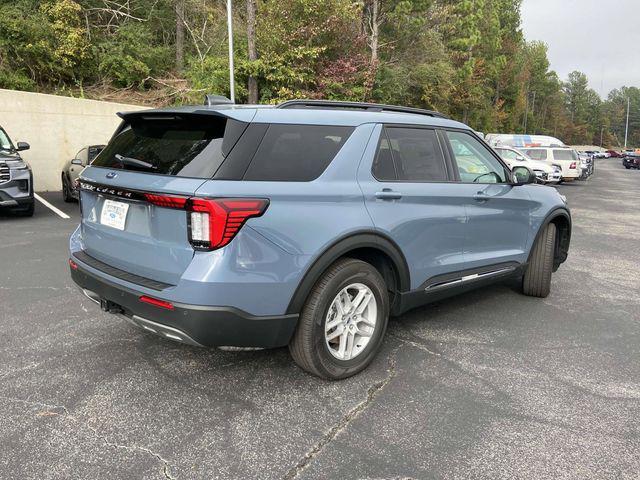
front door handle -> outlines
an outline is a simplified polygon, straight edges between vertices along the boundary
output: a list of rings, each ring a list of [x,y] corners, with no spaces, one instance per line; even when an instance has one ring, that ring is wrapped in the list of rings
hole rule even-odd
[[[483,191],[479,191],[474,195],[473,196],[474,200],[478,201],[479,202],[486,202],[489,198],[489,196]]]
[[[399,192],[393,191],[394,190],[388,188],[384,188],[382,191],[378,192],[375,193],[375,197],[379,199],[386,200],[394,200],[401,199],[403,195]]]

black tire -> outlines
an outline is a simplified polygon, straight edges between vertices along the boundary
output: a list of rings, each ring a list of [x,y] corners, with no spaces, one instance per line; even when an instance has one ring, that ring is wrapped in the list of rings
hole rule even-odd
[[[70,192],[70,187],[67,180],[65,175],[63,173],[62,178],[62,190],[63,198],[64,202],[69,203],[73,202],[74,200],[71,195]]]
[[[308,372],[322,378],[336,380],[349,377],[361,371],[372,361],[380,347],[387,327],[389,314],[389,301],[387,287],[381,275],[372,265],[356,259],[344,258],[338,260],[328,268],[312,289],[302,309],[297,328],[289,345],[290,352],[297,365]],[[362,283],[370,289],[377,303],[376,324],[369,342],[359,354],[350,360],[341,360],[331,354],[325,340],[325,323],[327,314],[333,301],[340,291],[352,283]]]
[[[31,217],[34,215],[35,207],[35,201],[33,201],[26,208],[17,212],[18,215],[24,217]]]
[[[525,295],[543,298],[547,297],[550,293],[551,279],[552,274],[556,236],[556,225],[550,222],[544,229],[534,245],[529,264],[525,272],[523,279],[523,292]]]

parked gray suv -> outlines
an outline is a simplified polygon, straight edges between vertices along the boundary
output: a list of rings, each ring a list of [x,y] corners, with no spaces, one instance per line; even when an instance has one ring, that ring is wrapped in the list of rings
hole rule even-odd
[[[30,149],[29,143],[19,141],[15,147],[10,138],[4,129],[0,126],[0,210],[8,211],[26,216],[33,216],[35,204],[34,200],[33,177],[30,165],[23,160],[18,152]]]
[[[389,316],[492,282],[512,277],[521,278],[524,294],[543,298],[549,294],[552,274],[567,257],[572,221],[564,198],[553,188],[535,184],[535,175],[526,167],[509,168],[469,127],[430,111],[374,104],[301,100],[286,102],[276,107],[217,104],[122,113],[122,123],[107,146],[80,175],[81,224],[70,238],[70,274],[86,296],[106,310],[167,339],[200,346],[288,347],[296,363],[309,372],[333,380],[356,374],[372,361],[382,342]]]

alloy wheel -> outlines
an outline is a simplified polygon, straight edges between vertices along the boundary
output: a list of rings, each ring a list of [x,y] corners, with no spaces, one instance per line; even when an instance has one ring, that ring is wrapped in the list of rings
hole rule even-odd
[[[354,283],[343,288],[336,296],[330,306],[325,319],[325,343],[330,353],[336,358],[344,361],[353,359],[364,351],[375,331],[377,316],[377,303],[374,295],[369,287],[361,283]]]

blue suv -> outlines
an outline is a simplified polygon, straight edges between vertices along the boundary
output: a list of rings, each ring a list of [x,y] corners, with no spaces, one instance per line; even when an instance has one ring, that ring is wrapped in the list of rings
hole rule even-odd
[[[551,275],[567,257],[572,221],[564,198],[555,189],[535,184],[535,175],[525,167],[510,169],[469,127],[431,111],[366,103],[295,100],[274,107],[216,104],[122,113],[122,122],[109,143],[79,178],[82,223],[70,238],[70,272],[76,284],[105,311],[113,313],[152,333],[194,346],[288,347],[298,366],[323,378],[340,379],[366,368],[381,347],[389,316],[397,316],[408,310],[460,292],[509,277],[521,278],[523,294],[540,297],[549,295]]]

